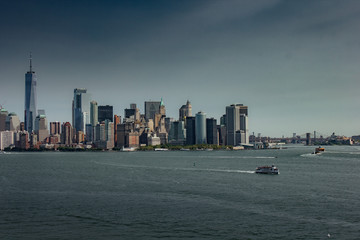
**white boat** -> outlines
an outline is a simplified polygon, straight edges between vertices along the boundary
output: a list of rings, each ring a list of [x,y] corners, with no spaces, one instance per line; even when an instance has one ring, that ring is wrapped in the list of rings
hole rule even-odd
[[[244,150],[244,146],[235,146],[231,149],[236,150]]]
[[[273,165],[271,166],[263,166],[257,167],[255,173],[264,174],[279,174],[279,171],[277,167]]]
[[[153,150],[158,151],[168,151],[168,149],[166,148],[156,148]]]
[[[137,149],[132,147],[128,148],[122,147],[120,151],[125,152],[132,152],[136,150]]]

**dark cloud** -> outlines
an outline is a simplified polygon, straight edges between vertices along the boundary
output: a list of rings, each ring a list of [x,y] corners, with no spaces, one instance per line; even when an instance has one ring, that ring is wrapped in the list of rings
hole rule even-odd
[[[32,50],[34,57],[34,67],[38,75],[38,107],[46,109],[49,120],[69,121],[71,117],[71,104],[73,88],[86,87],[100,104],[112,104],[120,115],[130,102],[136,102],[143,107],[144,100],[164,98],[170,116],[177,117],[178,109],[188,98],[192,101],[194,111],[203,110],[210,116],[218,118],[223,114],[226,105],[237,102],[249,105],[251,131],[274,135],[291,135],[293,131],[301,133],[316,130],[330,133],[334,131],[349,135],[358,133],[358,111],[346,111],[359,108],[356,90],[359,86],[359,48],[360,4],[356,1],[317,1],[245,0],[241,1],[15,1],[0,2],[0,29],[2,33],[0,64],[2,68],[0,95],[0,104],[6,102],[5,107],[21,115],[23,111],[24,74],[28,67],[28,53]],[[345,115],[348,122],[343,125]],[[307,122],[306,115],[312,116]],[[343,105],[347,108],[336,107]]]

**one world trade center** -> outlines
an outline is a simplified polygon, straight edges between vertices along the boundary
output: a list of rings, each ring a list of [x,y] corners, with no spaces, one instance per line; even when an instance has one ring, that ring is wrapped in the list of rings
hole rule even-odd
[[[36,77],[35,73],[32,69],[32,57],[30,53],[30,67],[29,71],[25,74],[25,111],[24,116],[25,130],[29,132],[30,133],[34,130],[36,113]]]

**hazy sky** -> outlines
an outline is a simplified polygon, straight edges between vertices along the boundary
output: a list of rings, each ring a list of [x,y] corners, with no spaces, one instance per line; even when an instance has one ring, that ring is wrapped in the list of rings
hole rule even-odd
[[[33,52],[33,67],[38,77],[37,96],[39,109],[45,109],[49,121],[71,121],[71,106],[74,88],[87,88],[99,105],[113,105],[115,114],[123,115],[123,109],[134,101],[144,113],[144,101],[163,98],[167,111],[167,116],[178,118],[178,110],[189,98],[193,107],[193,114],[200,110],[206,112],[208,117],[220,118],[228,104],[239,103],[249,106],[249,131],[272,136],[291,136],[294,131],[299,134],[315,131],[327,135],[333,132],[348,136],[360,134],[360,1],[330,0],[269,0],[213,1],[209,0],[155,1],[9,1],[0,2],[0,103],[11,112],[16,112],[23,121],[24,106],[25,74],[29,67],[29,52]]]

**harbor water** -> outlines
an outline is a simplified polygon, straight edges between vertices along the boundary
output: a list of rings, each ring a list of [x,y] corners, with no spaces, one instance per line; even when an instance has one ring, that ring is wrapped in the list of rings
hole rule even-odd
[[[328,146],[323,154],[311,154],[315,147],[289,145],[287,149],[272,150],[218,151],[173,151],[151,152],[81,152],[77,153],[63,152],[16,153],[0,154],[0,239],[187,239],[360,239],[360,147],[352,146]],[[255,174],[255,167],[273,164],[279,168],[280,175],[269,175]]]

